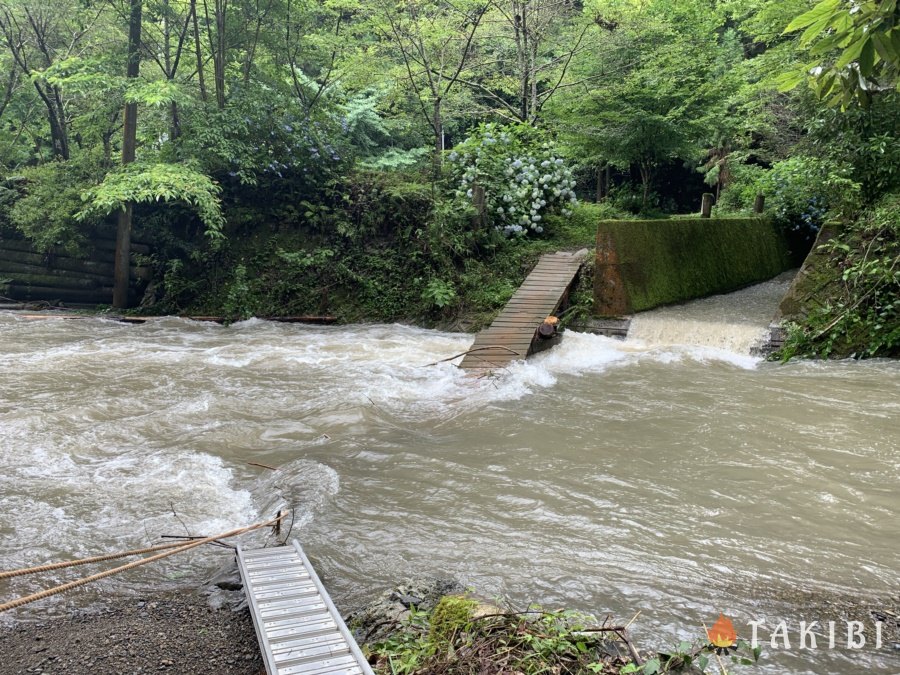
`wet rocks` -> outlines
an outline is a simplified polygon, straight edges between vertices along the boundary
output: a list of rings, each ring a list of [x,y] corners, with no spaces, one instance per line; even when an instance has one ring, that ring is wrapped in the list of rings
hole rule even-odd
[[[359,643],[375,643],[384,639],[408,619],[412,610],[431,611],[443,596],[465,592],[464,587],[455,579],[416,579],[405,582],[386,592],[360,609],[350,613],[345,620]]]

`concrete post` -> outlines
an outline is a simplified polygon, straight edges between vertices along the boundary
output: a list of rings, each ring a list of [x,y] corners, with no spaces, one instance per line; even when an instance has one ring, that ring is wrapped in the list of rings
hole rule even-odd
[[[755,199],[753,210],[753,214],[762,214],[764,210],[765,204],[765,194],[758,194]]]
[[[714,195],[711,193],[704,193],[702,196],[701,214],[701,218],[710,218],[714,199]]]

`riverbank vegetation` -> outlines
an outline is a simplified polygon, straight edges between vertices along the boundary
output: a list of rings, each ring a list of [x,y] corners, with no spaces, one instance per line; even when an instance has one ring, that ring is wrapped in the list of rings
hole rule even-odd
[[[343,320],[413,320],[427,324],[478,328],[505,302],[540,251],[590,246],[598,219],[697,212],[703,191],[715,193],[717,215],[749,214],[757,195],[764,193],[768,212],[802,248],[828,219],[846,224],[828,246],[834,283],[824,284],[819,308],[798,315],[785,354],[895,356],[900,348],[898,236],[900,8],[891,0],[851,3],[840,0],[625,1],[621,0],[402,0],[295,2],[288,0],[61,0],[0,1],[0,230],[30,238],[41,250],[87,251],[97,233],[152,241],[154,281],[131,302],[151,311],[214,313],[236,319],[253,315],[332,314]]]
[[[761,648],[752,648],[745,641],[728,638],[717,648],[718,637],[681,643],[673,649],[653,654],[641,654],[628,637],[628,626],[611,622],[609,617],[600,623],[592,616],[568,610],[546,611],[538,607],[523,611],[506,611],[463,595],[447,595],[428,611],[412,610],[403,624],[385,639],[367,647],[376,672],[386,675],[485,675],[511,673],[537,675],[541,673],[622,675],[633,674],[728,672],[732,666],[753,665],[759,660]]]

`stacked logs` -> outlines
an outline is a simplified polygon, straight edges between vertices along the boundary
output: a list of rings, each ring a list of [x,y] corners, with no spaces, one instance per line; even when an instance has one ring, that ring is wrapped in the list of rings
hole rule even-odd
[[[9,300],[28,303],[45,302],[52,304],[81,305],[105,304],[111,302],[112,294],[114,263],[114,241],[110,239],[92,239],[90,253],[83,256],[75,256],[62,250],[38,251],[27,240],[2,234],[0,238],[0,295]],[[131,269],[132,280],[137,283],[146,282],[153,272],[149,267],[133,265]],[[132,242],[131,253],[150,254],[150,248],[147,244]]]

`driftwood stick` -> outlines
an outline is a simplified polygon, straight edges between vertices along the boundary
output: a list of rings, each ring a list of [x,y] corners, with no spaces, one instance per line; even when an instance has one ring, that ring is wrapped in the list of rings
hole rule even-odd
[[[191,541],[149,557],[140,559],[130,563],[42,591],[7,602],[0,605],[0,613],[88,584],[121,572],[129,570],[200,546],[215,541],[240,535],[251,531],[270,526],[283,518],[279,517],[268,521],[236,529],[225,533]]]
[[[622,630],[623,631],[616,631],[616,635],[623,641],[628,649],[631,656],[636,665],[640,666],[643,665],[643,661],[634,645],[627,636],[626,631]]]
[[[631,620],[627,622],[624,628],[626,630],[629,628],[640,615],[642,611],[638,611],[632,618]]]
[[[269,470],[276,471],[278,470],[278,468],[266,464],[250,461],[245,464],[252,466],[269,469]]]
[[[185,542],[193,540],[204,539],[205,536],[177,535],[162,534],[158,536],[162,539],[175,539],[182,540]],[[216,541],[209,542],[211,545],[234,549],[234,546],[221,541],[216,540]]]
[[[459,357],[481,351],[495,349],[502,349],[516,356],[520,356],[520,353],[501,345],[492,345],[490,346],[485,346],[471,349],[457,354],[453,356],[430,363],[420,367],[428,367],[440,364],[441,363],[453,360]]]

